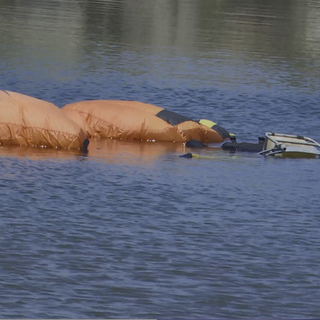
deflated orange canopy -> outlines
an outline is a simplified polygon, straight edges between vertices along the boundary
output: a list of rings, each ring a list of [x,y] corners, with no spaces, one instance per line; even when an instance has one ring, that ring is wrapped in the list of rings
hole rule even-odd
[[[160,107],[140,102],[134,101],[102,100],[94,100],[92,101],[85,101],[69,104],[62,108],[66,115],[79,124],[87,133],[89,137],[99,137],[131,140],[162,141],[167,141],[184,142],[192,139],[208,143],[222,143],[226,138],[213,129],[205,125],[199,123],[189,118],[171,111],[166,110]]]
[[[75,148],[82,149],[88,144],[87,136],[80,126],[70,119],[57,107],[51,103],[17,93],[8,91],[0,91],[0,144],[34,146],[64,148]]]

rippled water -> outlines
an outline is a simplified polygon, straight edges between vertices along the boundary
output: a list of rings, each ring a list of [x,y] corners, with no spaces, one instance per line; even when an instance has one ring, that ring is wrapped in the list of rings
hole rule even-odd
[[[211,160],[178,158],[187,151],[179,144],[129,142],[104,140],[91,142],[88,156],[75,152],[44,150],[20,147],[0,148],[0,191],[2,198],[0,209],[0,318],[319,318],[320,258],[319,161],[303,159],[265,159],[254,154],[240,153],[233,155],[218,149],[199,150],[200,154],[214,156]],[[319,141],[320,87],[320,7],[317,1],[208,1],[131,1],[127,0],[109,1],[4,1],[0,1],[0,89],[16,91],[52,102],[60,107],[71,102],[87,99],[117,99],[136,100],[155,104],[194,118],[212,119],[238,135],[238,141],[254,141],[267,131],[307,135]]]

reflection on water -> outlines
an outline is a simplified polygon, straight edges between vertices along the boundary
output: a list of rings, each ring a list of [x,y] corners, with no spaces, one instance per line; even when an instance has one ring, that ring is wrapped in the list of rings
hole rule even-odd
[[[74,160],[81,157],[85,157],[91,160],[102,161],[109,163],[119,163],[128,165],[145,164],[156,161],[162,156],[176,154],[176,155],[183,154],[187,150],[182,143],[150,142],[124,141],[107,139],[91,139],[89,145],[87,154],[76,150],[38,148],[19,146],[0,146],[0,157],[5,158],[25,158],[31,160],[50,160],[54,161],[65,160]]]
[[[308,81],[309,90],[319,86],[319,26],[319,5],[314,1],[236,1],[232,0],[220,1],[142,1],[60,1],[56,0],[51,2],[33,1],[30,4],[22,1],[2,2],[0,13],[0,34],[2,41],[0,48],[1,66],[6,60],[6,66],[14,69],[21,68],[29,70],[28,80],[36,76],[35,69],[41,69],[45,76],[53,77],[62,81],[74,81],[85,76],[81,70],[88,74],[95,72],[99,74],[102,66],[107,69],[112,78],[115,71],[124,72],[132,76],[142,76],[154,83],[154,76],[159,80],[174,77],[185,81],[187,77],[198,77],[204,81],[211,80],[216,86],[221,82],[255,83],[257,79],[248,72],[242,76],[240,70],[257,66],[265,75],[265,81],[271,78],[279,78],[278,71],[288,74],[278,80],[282,83],[288,81],[290,85],[297,87]],[[208,72],[202,74],[197,71],[206,65]],[[232,72],[229,68],[235,69],[236,77]],[[185,62],[189,66],[185,70]]]
[[[153,162],[159,159],[160,156],[171,154],[181,154],[185,149],[182,143],[165,143],[141,142],[121,141],[106,139],[97,140],[93,138],[90,142],[88,150],[88,156],[92,159],[106,161],[112,163],[135,164],[140,163],[140,164]]]
[[[20,146],[0,146],[0,157],[3,158],[26,158],[26,159],[39,161],[40,160],[50,160],[54,161],[65,160],[73,160],[77,157],[80,157],[84,155],[81,151],[69,150],[64,150],[41,148],[30,147]]]

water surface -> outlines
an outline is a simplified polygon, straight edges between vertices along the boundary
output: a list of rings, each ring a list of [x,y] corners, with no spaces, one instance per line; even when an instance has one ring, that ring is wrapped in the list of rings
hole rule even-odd
[[[218,149],[199,150],[200,154],[215,157],[210,160],[178,158],[188,150],[179,144],[143,143],[106,140],[92,141],[87,155],[71,151],[0,147],[0,191],[2,196],[0,234],[0,317],[11,318],[319,318],[319,224],[319,161],[307,159],[265,159],[257,155],[245,153],[233,155]],[[49,101],[60,107],[71,102],[90,99],[110,99],[135,100],[158,105],[191,117],[212,119],[238,135],[238,141],[255,141],[267,131],[306,135],[319,141],[320,63],[320,7],[317,1],[237,1],[233,0],[215,1],[131,1],[127,0],[107,1],[36,1],[2,0],[0,4],[0,89],[15,91]]]

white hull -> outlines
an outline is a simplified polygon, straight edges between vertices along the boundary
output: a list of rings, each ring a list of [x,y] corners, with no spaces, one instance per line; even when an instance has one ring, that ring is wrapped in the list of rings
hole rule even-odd
[[[320,158],[320,144],[314,140],[310,138],[301,136],[273,133],[267,132],[265,135],[265,140],[263,150],[259,154],[267,156],[271,156],[287,158]]]

